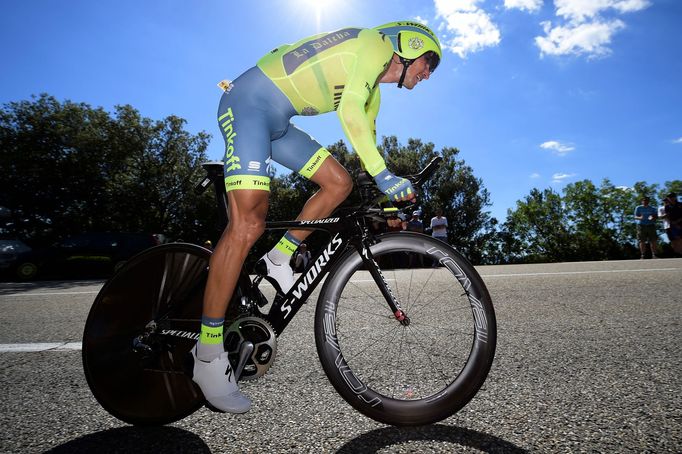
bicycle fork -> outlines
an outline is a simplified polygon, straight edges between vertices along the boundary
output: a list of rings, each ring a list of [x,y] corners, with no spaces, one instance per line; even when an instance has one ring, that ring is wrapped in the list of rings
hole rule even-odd
[[[373,256],[370,249],[370,242],[368,238],[364,238],[357,246],[362,260],[389,306],[395,318],[404,326],[410,325],[410,319],[400,306],[399,302],[392,292],[387,282]]]

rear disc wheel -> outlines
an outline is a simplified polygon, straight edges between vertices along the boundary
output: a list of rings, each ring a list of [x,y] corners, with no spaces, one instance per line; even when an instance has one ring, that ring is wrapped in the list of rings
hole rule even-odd
[[[166,424],[181,419],[197,410],[204,402],[203,395],[186,372],[187,354],[198,338],[204,289],[208,271],[210,252],[197,246],[188,244],[168,244],[149,249],[130,260],[108,281],[96,297],[85,325],[82,356],[87,381],[95,397],[105,410],[125,422],[138,425],[153,425]]]

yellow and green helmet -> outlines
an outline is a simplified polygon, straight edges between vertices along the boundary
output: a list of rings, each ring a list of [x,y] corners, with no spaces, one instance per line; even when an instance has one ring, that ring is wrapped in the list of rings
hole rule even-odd
[[[427,60],[430,72],[434,71],[438,65],[442,56],[442,50],[438,39],[432,30],[421,23],[409,21],[399,21],[385,24],[374,28],[389,38],[393,45],[394,51],[401,59],[406,71],[407,67],[416,59],[427,53]]]

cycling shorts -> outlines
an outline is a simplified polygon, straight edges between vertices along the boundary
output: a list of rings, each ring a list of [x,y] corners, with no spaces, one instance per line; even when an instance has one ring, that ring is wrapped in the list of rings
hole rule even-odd
[[[289,120],[297,113],[291,103],[276,85],[257,67],[253,67],[237,78],[226,91],[221,98],[217,115],[219,126],[225,142],[224,171],[226,190],[244,189],[269,190],[271,179],[274,175],[272,160],[310,179],[330,154],[326,149],[306,133],[297,128]]]

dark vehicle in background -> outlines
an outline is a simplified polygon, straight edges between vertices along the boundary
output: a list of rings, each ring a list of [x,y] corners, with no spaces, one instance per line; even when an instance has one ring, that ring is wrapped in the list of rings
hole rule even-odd
[[[0,269],[6,277],[11,279],[28,280],[36,278],[80,278],[109,276],[133,256],[146,249],[160,244],[159,236],[151,234],[125,233],[88,233],[70,237],[48,248],[40,248],[32,249],[19,240],[0,240]]]
[[[16,270],[17,265],[20,260],[20,257],[32,251],[32,249],[22,241],[13,239],[0,239],[0,272],[6,275],[11,273]]]

